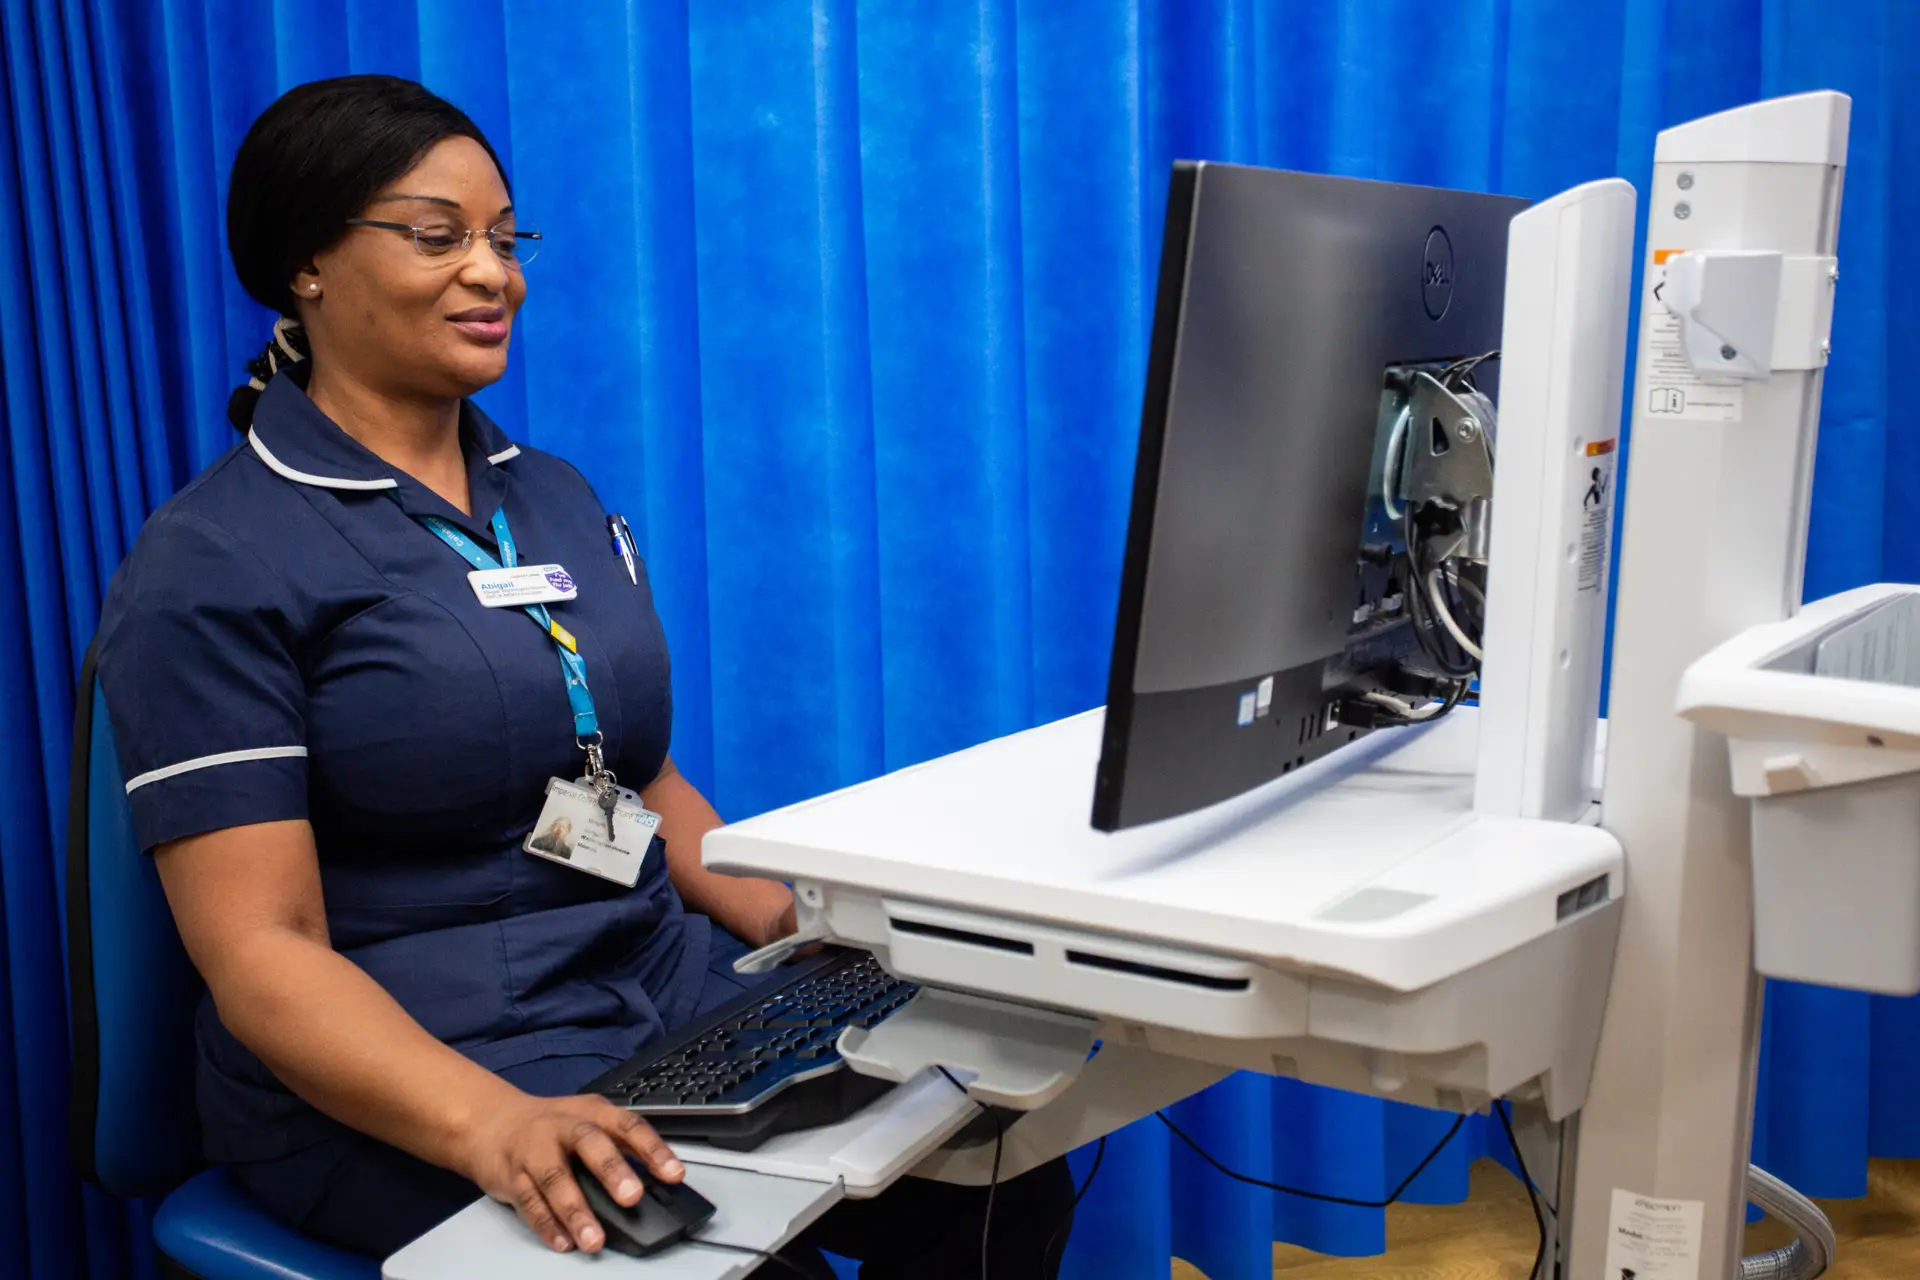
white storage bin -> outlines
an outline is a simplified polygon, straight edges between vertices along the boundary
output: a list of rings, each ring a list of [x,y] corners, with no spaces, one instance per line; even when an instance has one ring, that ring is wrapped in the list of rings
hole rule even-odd
[[[1850,989],[1905,995],[1920,992],[1920,775],[1912,774],[1753,800],[1756,968],[1769,976]]]
[[[1728,737],[1732,788],[1751,798],[1756,969],[1766,976],[1902,996],[1920,992],[1920,686],[1920,587],[1884,583],[1815,602],[1787,621],[1751,629],[1697,661],[1682,679],[1677,708],[1683,716]]]

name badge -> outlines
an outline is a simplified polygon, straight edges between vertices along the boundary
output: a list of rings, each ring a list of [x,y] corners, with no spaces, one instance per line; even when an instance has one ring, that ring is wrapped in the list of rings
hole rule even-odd
[[[480,604],[490,608],[522,606],[574,600],[577,595],[577,587],[571,575],[559,564],[542,564],[471,571],[467,577]]]
[[[610,818],[592,787],[556,778],[549,780],[546,797],[539,818],[523,842],[524,851],[631,888],[637,882],[646,854],[662,819],[642,806],[637,794],[625,788],[615,788],[618,798]]]

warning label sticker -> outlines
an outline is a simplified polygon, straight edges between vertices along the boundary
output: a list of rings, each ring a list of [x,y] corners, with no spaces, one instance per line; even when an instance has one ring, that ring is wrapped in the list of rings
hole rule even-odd
[[[1641,314],[1641,323],[1648,327],[1651,343],[1645,381],[1645,413],[1651,418],[1734,423],[1744,419],[1744,386],[1709,384],[1696,372],[1686,356],[1678,318],[1664,304],[1668,260],[1680,250],[1656,249],[1648,281],[1649,293]]]
[[[1582,501],[1579,544],[1577,550],[1577,590],[1581,592],[1600,591],[1606,582],[1609,551],[1617,439],[1587,443],[1581,465]]]
[[[1668,1200],[1639,1195],[1617,1188],[1612,1193],[1604,1280],[1699,1280],[1704,1202],[1696,1200]]]

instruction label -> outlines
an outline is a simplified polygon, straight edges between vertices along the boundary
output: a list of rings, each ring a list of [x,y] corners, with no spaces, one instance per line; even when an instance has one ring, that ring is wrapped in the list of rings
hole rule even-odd
[[[1604,1280],[1699,1280],[1704,1202],[1697,1200],[1673,1200],[1640,1195],[1616,1187],[1612,1196]]]
[[[1606,582],[1614,492],[1613,487],[1617,454],[1617,438],[1587,443],[1582,460],[1580,480],[1583,492],[1577,560],[1577,590],[1581,592],[1600,591]]]
[[[1644,409],[1649,418],[1734,423],[1742,421],[1744,410],[1744,386],[1707,383],[1694,369],[1686,355],[1678,317],[1666,307],[1664,299],[1668,260],[1681,250],[1656,249],[1649,277],[1649,295],[1641,313],[1641,323],[1648,328],[1651,342],[1647,372]]]

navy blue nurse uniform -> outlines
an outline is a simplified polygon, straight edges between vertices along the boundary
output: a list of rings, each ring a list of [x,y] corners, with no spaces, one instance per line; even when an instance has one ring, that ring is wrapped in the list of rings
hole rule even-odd
[[[716,929],[682,909],[656,838],[632,890],[525,854],[519,844],[539,813],[549,777],[578,777],[584,767],[553,642],[518,608],[483,608],[468,583],[469,565],[416,520],[426,514],[448,520],[491,549],[490,515],[504,506],[524,563],[560,562],[578,583],[578,599],[549,606],[584,657],[611,768],[636,789],[656,777],[668,750],[671,714],[667,649],[644,574],[636,586],[607,541],[604,509],[584,477],[564,460],[513,444],[473,405],[462,404],[460,428],[474,515],[465,515],[352,440],[283,373],[260,396],[251,435],[154,515],[113,583],[101,622],[99,671],[142,847],[236,825],[305,818],[314,832],[331,941],[439,1039],[532,1092],[566,1093],[697,1011]],[[199,1099],[207,1157],[219,1162],[274,1162],[349,1134],[296,1097],[226,1031],[208,1000],[198,1015]],[[282,1201],[319,1190],[293,1186]]]
[[[474,515],[465,516],[346,436],[284,372],[259,397],[251,435],[153,516],[111,586],[99,638],[98,670],[143,848],[218,828],[304,818],[314,829],[330,939],[436,1037],[533,1094],[569,1094],[661,1032],[742,990],[728,966],[746,947],[681,906],[656,839],[631,890],[522,852],[551,776],[577,777],[583,764],[553,643],[518,609],[481,607],[466,579],[468,564],[416,520],[438,515],[491,548],[490,516],[503,506],[523,563],[560,562],[578,582],[578,599],[548,606],[579,643],[611,766],[629,786],[650,783],[666,758],[671,720],[667,650],[645,578],[634,584],[606,541],[605,512],[585,479],[563,460],[511,444],[477,408],[462,404],[460,428]],[[226,1031],[209,999],[197,1017],[198,1092],[206,1149],[280,1218],[334,1244],[382,1256],[475,1199],[473,1184],[328,1119],[296,1097]],[[953,1280],[977,1274],[988,1206],[993,1207],[991,1274],[1015,1280],[1054,1274],[1044,1256],[1064,1243],[1075,1189],[1062,1159],[987,1192],[906,1178],[878,1199],[838,1206],[784,1255],[809,1275],[832,1275],[813,1246],[866,1259],[865,1280]]]

